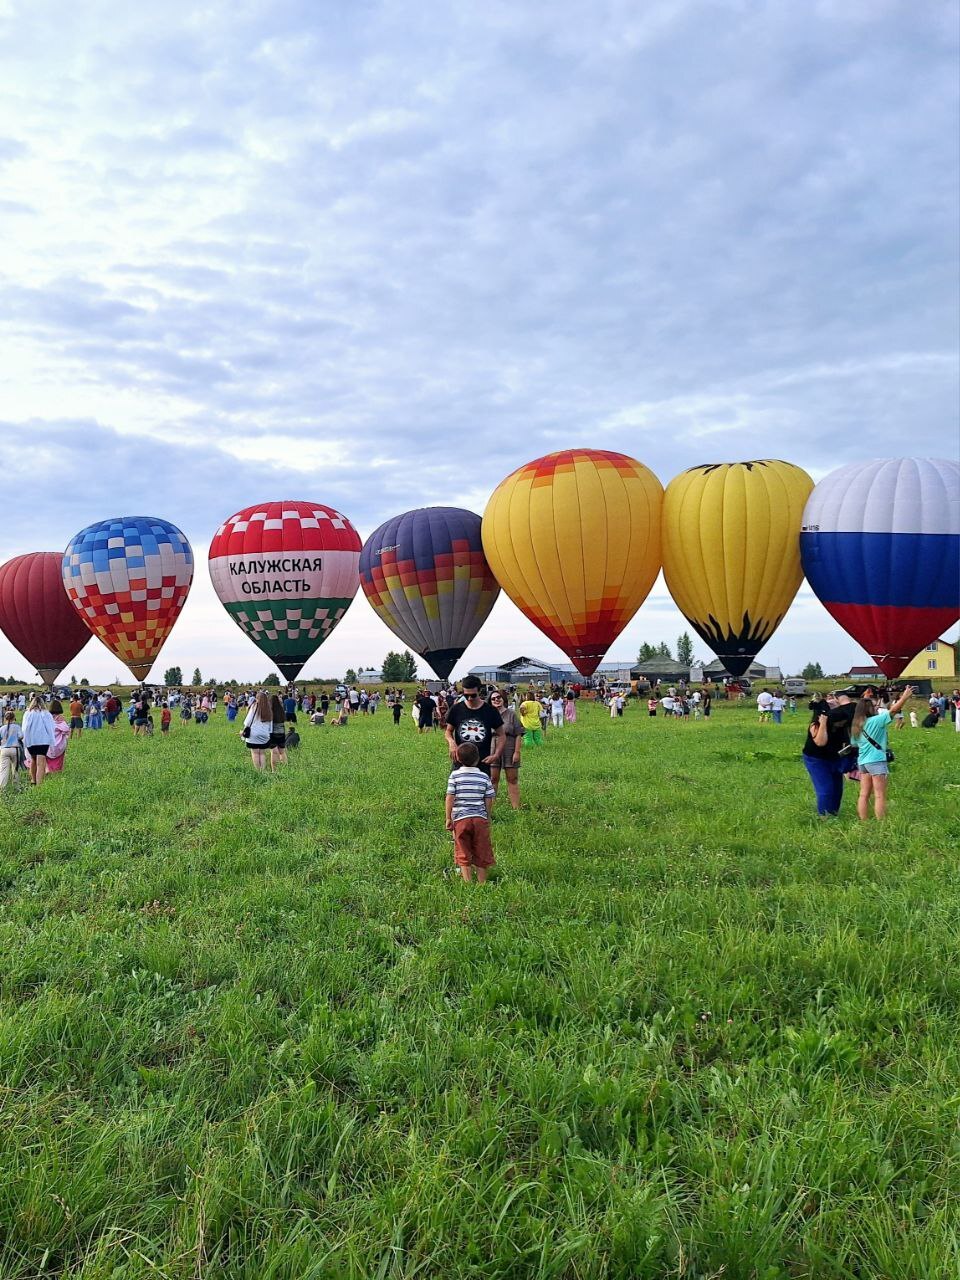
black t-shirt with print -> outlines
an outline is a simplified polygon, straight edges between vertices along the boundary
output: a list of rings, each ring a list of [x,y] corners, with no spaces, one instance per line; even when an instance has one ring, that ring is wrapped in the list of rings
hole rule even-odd
[[[483,702],[476,708],[472,708],[463,702],[457,702],[447,711],[446,721],[452,728],[454,740],[459,745],[469,741],[478,747],[481,762],[491,753],[493,738],[503,723],[500,713],[487,702]]]

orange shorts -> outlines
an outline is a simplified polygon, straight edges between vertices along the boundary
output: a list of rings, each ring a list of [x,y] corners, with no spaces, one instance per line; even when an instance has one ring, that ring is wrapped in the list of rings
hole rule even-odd
[[[455,862],[458,867],[471,866],[485,868],[493,866],[495,861],[490,838],[490,825],[487,819],[476,817],[467,817],[454,822],[454,852]]]

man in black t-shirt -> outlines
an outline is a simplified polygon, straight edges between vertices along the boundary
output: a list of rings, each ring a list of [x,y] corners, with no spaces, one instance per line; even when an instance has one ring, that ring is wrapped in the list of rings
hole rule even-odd
[[[453,768],[459,767],[456,760],[456,750],[459,745],[466,742],[472,743],[479,749],[480,761],[477,767],[489,775],[491,765],[499,760],[505,743],[505,730],[501,714],[483,699],[479,678],[467,675],[462,682],[464,701],[455,703],[447,712],[445,734]]]
[[[433,728],[436,722],[436,704],[424,687],[418,693],[415,699],[418,712],[418,732],[422,733]]]

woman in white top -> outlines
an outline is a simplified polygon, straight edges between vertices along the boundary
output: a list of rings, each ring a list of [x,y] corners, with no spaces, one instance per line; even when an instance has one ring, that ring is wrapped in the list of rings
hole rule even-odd
[[[241,735],[245,739],[251,754],[251,759],[255,769],[264,770],[273,730],[273,710],[270,696],[263,692],[259,692],[246,714]]]
[[[29,758],[29,771],[32,784],[39,785],[47,773],[46,756],[55,739],[55,730],[53,718],[50,711],[46,710],[39,696],[35,694],[31,699],[23,718],[22,729],[23,739]]]
[[[552,695],[550,701],[550,706],[552,723],[554,727],[563,727],[564,721],[564,700],[560,693],[555,691]]]
[[[19,754],[22,737],[21,729],[15,718],[15,713],[11,709],[4,715],[4,722],[0,731],[0,789],[6,787],[12,780],[19,766]]]

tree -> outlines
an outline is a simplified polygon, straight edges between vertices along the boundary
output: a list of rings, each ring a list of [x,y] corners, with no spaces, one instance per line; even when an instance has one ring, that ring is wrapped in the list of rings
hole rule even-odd
[[[656,656],[665,658],[672,659],[672,654],[669,646],[664,642],[660,642],[657,647],[656,652]]]
[[[203,681],[200,669],[199,668],[195,668],[192,679],[192,684],[196,686],[201,685]]]
[[[88,678],[82,677],[79,682],[81,686],[88,686],[89,682]]]
[[[280,685],[280,677],[275,673],[271,672],[262,682],[264,686],[276,687]]]
[[[637,662],[640,663],[651,661],[657,658],[658,652],[656,647],[644,641],[641,645],[638,653]]]
[[[392,684],[399,682],[403,679],[401,672],[403,664],[401,654],[391,650],[384,658],[381,670],[381,677],[384,682]]]
[[[691,666],[693,659],[693,644],[692,639],[687,630],[678,637],[676,650],[678,662],[686,666]]]
[[[181,686],[183,683],[182,669],[177,665],[166,670],[164,674],[164,683],[168,686]]]
[[[417,677],[416,658],[406,649],[402,654],[394,651],[389,652],[385,657],[381,671],[381,677],[385,683],[397,683],[414,681]]]
[[[75,687],[78,683],[75,674],[72,674],[70,678],[70,684]]]
[[[825,678],[820,662],[808,663],[802,670],[801,674],[804,679],[809,680],[817,680]]]
[[[352,685],[356,683],[357,679],[357,674],[355,670],[351,668],[346,671],[345,678],[345,683],[348,685]]]
[[[404,664],[404,676],[401,678],[409,682],[414,681],[418,679],[418,675],[416,659],[412,653],[406,648],[402,656]]]

